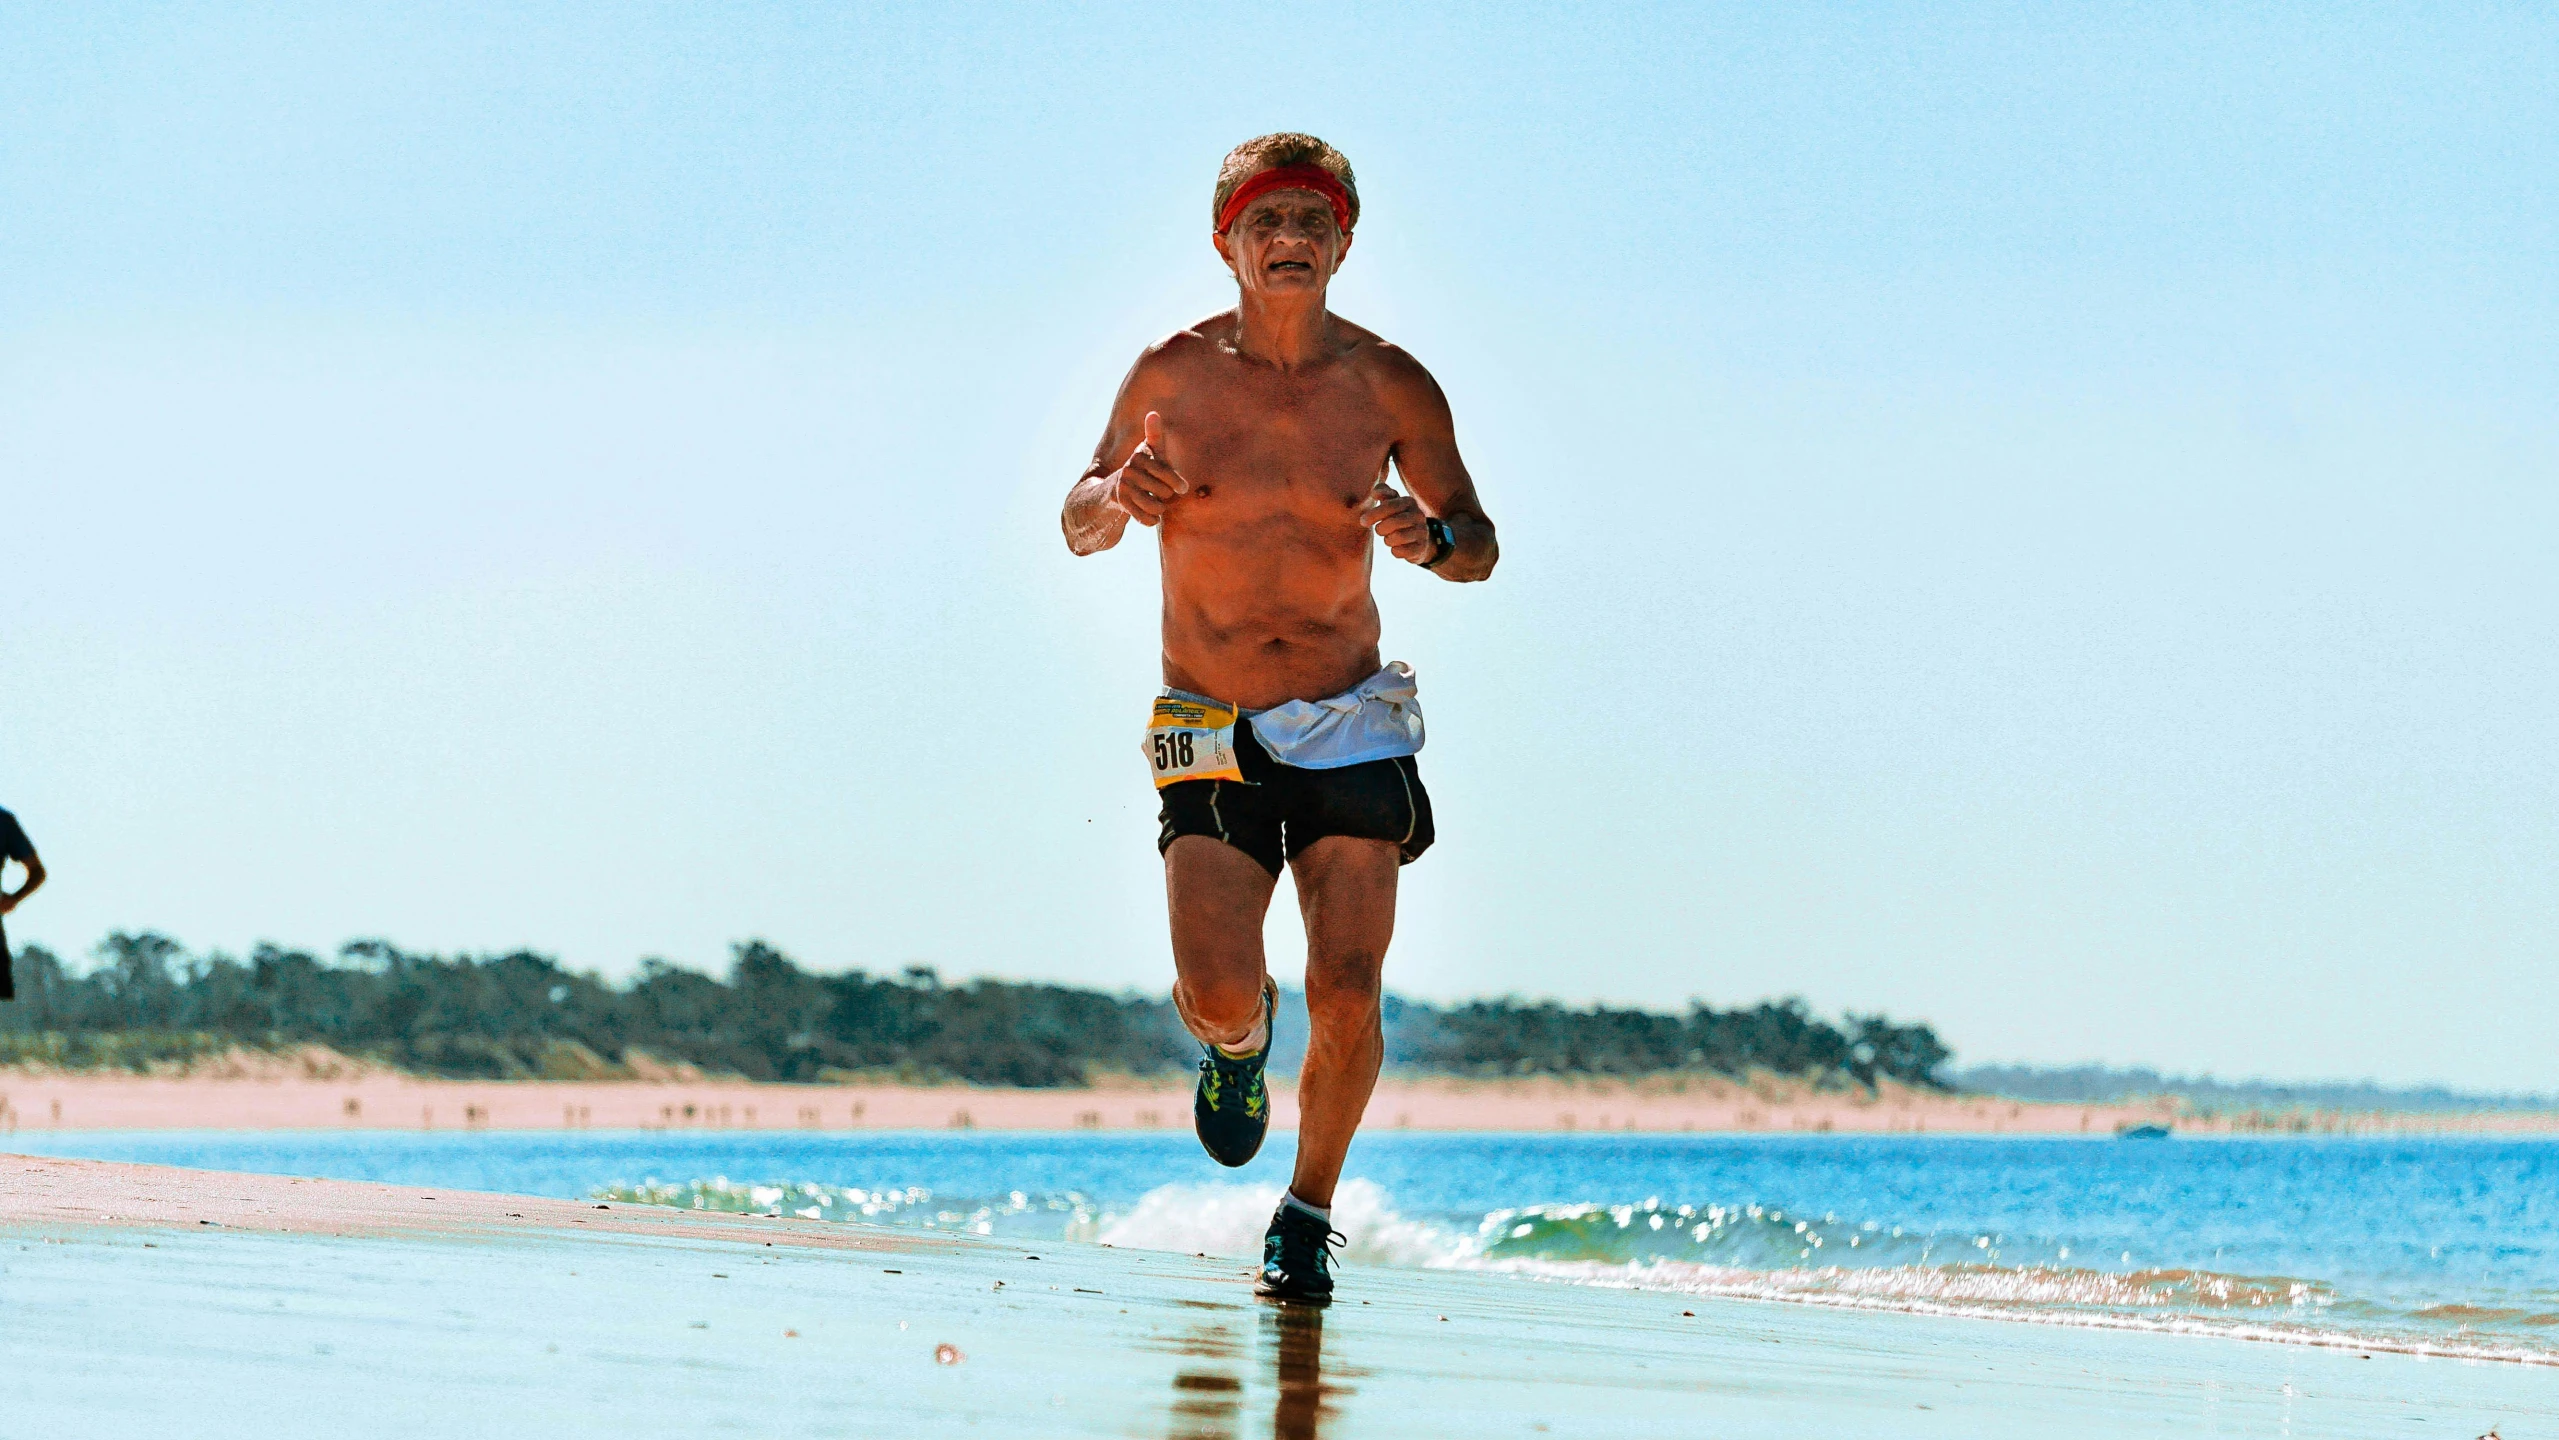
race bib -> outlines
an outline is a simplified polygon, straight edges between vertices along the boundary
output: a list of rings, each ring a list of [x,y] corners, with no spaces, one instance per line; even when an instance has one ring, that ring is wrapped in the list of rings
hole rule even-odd
[[[1182,781],[1210,779],[1243,780],[1235,759],[1235,727],[1239,717],[1235,708],[1170,696],[1156,698],[1143,744],[1158,788]]]

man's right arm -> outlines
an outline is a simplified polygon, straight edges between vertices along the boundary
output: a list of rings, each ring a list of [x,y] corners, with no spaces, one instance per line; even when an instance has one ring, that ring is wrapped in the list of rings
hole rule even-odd
[[[0,883],[0,915],[11,913],[17,905],[44,883],[46,871],[32,844],[14,818],[5,811],[0,811],[0,876],[5,876],[6,862],[14,859],[24,868],[21,882],[14,892],[7,890],[4,883]]]
[[[1112,416],[1091,463],[1067,495],[1060,521],[1069,550],[1079,556],[1110,549],[1120,541],[1130,518],[1150,527],[1159,523],[1168,505],[1189,489],[1188,482],[1161,457],[1163,442],[1160,417],[1152,409],[1150,363],[1157,352],[1151,351],[1133,367],[1114,403]]]

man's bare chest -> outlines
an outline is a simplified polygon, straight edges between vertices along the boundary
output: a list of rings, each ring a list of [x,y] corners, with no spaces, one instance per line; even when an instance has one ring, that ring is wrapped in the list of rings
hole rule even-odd
[[[1181,396],[1164,417],[1170,459],[1193,485],[1191,500],[1225,513],[1290,509],[1339,515],[1365,504],[1374,483],[1384,474],[1395,437],[1389,418],[1365,387],[1340,384],[1319,386],[1209,385]]]

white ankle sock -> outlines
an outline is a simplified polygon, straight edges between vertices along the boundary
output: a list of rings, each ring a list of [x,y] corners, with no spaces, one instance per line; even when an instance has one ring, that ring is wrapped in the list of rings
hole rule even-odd
[[[1265,1015],[1248,1035],[1234,1045],[1219,1044],[1215,1047],[1232,1058],[1248,1058],[1263,1049],[1268,1039],[1268,1019]]]
[[[1216,1048],[1231,1058],[1248,1058],[1262,1050],[1268,1044],[1270,1019],[1269,1009],[1267,1003],[1261,1009],[1254,1027],[1243,1039],[1233,1045],[1217,1044]]]
[[[1297,1197],[1293,1191],[1284,1192],[1283,1208],[1294,1208],[1318,1219],[1330,1227],[1330,1214],[1329,1207],[1317,1207]]]

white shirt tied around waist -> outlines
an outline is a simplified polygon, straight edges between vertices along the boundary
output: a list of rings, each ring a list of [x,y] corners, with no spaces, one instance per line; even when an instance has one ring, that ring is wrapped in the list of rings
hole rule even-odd
[[[1247,713],[1255,736],[1275,760],[1294,767],[1321,770],[1416,754],[1425,742],[1424,720],[1418,706],[1415,673],[1407,663],[1391,662],[1352,690],[1327,699],[1293,701],[1264,711]]]

